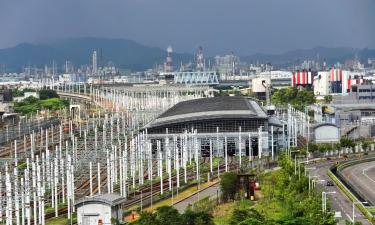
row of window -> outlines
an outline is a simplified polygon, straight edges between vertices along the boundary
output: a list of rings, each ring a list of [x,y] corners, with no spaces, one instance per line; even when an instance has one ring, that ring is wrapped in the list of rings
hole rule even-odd
[[[197,130],[198,133],[216,133],[218,128],[220,132],[238,132],[240,127],[242,132],[256,132],[260,126],[264,126],[263,130],[268,129],[267,124],[268,126],[267,120],[263,119],[223,119],[219,120],[212,120],[194,121],[163,126],[148,129],[148,134],[165,134],[168,128],[168,133],[182,133],[188,131]]]
[[[375,92],[375,90],[373,89],[359,89],[360,94],[361,93],[370,92]]]

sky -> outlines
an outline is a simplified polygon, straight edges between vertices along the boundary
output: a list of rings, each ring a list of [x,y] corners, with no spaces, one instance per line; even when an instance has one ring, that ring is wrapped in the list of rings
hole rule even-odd
[[[178,52],[194,52],[198,46],[203,46],[206,54],[211,55],[225,53],[232,51],[241,55],[260,53],[280,53],[290,50],[311,48],[316,46],[339,47],[375,48],[375,0],[0,0],[0,48],[11,47],[23,42],[40,43],[44,40],[53,39],[84,37],[126,38],[146,45],[166,48],[169,44]]]

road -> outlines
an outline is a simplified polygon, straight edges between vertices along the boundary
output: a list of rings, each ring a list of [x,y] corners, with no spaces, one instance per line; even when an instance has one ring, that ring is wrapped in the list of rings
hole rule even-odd
[[[354,165],[343,169],[342,173],[349,183],[354,186],[358,192],[362,193],[362,195],[366,197],[366,201],[368,201],[373,205],[375,205],[375,161],[371,161],[373,162],[368,162]]]
[[[185,210],[189,205],[190,204],[192,204],[200,199],[202,199],[206,197],[215,197],[217,196],[217,192],[219,189],[219,184],[215,184],[215,185],[209,187],[200,192],[193,195],[185,199],[180,202],[173,205],[180,213],[184,212]]]
[[[337,219],[339,220],[339,224],[345,224],[345,220],[352,220],[352,202],[340,190],[337,186],[326,186],[326,181],[331,180],[327,174],[328,168],[336,162],[333,161],[327,161],[322,163],[312,164],[305,167],[313,168],[308,171],[311,176],[315,176],[321,181],[317,183],[317,188],[323,191],[328,192],[336,192],[333,194],[328,194],[328,197],[330,200],[331,211],[340,212],[342,217]],[[355,220],[362,222],[363,225],[372,225],[356,207],[355,209]]]

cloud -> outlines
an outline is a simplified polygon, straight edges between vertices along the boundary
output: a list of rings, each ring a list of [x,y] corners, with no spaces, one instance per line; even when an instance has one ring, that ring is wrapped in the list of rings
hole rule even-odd
[[[85,36],[123,38],[131,39],[146,44],[163,48],[171,44],[178,51],[194,51],[197,46],[202,45],[209,54],[227,52],[232,50],[241,54],[248,54],[256,52],[280,52],[292,49],[319,46],[375,47],[375,27],[373,23],[375,19],[375,2],[370,0],[353,1],[349,0],[250,0],[190,0],[186,1],[166,0],[36,0],[5,1],[0,0],[0,47],[7,47],[23,42],[33,42],[48,38],[80,37]]]

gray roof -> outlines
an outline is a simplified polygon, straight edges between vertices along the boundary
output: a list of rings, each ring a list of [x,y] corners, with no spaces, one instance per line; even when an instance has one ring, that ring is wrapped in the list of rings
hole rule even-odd
[[[282,127],[282,123],[281,123],[280,119],[276,118],[278,117],[272,116],[270,116],[268,122],[269,120],[269,125],[273,125],[275,126]]]
[[[244,97],[235,96],[237,97],[223,97],[203,98],[181,102],[175,105],[163,113],[157,118],[149,124],[144,127],[146,128],[150,128],[158,126],[190,121],[199,120],[213,119],[234,118],[239,118],[243,119],[248,118],[262,118],[266,119],[267,117],[266,113],[263,110],[256,102]]]
[[[127,200],[125,198],[119,195],[114,194],[110,194],[106,193],[108,194],[103,194],[92,196],[93,197],[87,196],[78,200],[75,205],[78,206],[78,205],[94,203],[99,203],[106,204],[112,206],[118,205],[123,203]]]
[[[325,126],[332,126],[338,128],[339,128],[336,124],[325,122],[321,123],[320,123],[313,126],[313,129],[320,128],[318,127]]]

